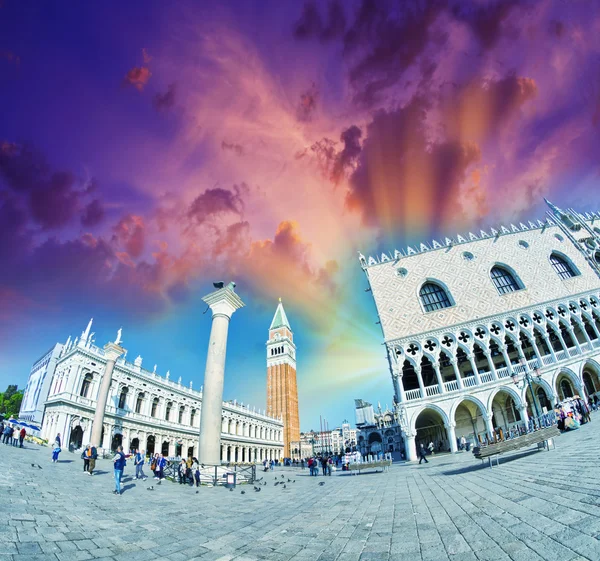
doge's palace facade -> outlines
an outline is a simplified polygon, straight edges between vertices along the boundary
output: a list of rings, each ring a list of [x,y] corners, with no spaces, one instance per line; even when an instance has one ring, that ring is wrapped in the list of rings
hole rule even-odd
[[[407,459],[416,459],[417,444],[433,442],[436,449],[455,452],[461,436],[474,444],[497,432],[527,422],[531,416],[551,409],[556,402],[578,394],[586,399],[600,390],[600,213],[581,214],[572,209],[564,211],[547,202],[550,208],[546,221],[527,222],[438,241],[375,257],[360,257],[377,309],[387,351],[393,383],[396,415],[401,425]],[[534,396],[525,382],[525,374],[531,375]]]
[[[154,372],[142,368],[142,358],[138,356],[133,363],[121,358],[116,360],[104,418],[101,449],[113,450],[120,444],[126,450],[138,448],[151,452],[161,452],[168,456],[197,456],[199,426],[202,403],[202,392],[194,389],[170,378],[169,371],[164,377]],[[63,445],[75,450],[89,443],[100,383],[107,361],[104,350],[93,344],[92,321],[79,338],[72,342],[69,338],[60,351],[47,393],[38,397],[45,406],[41,436],[52,442],[58,432],[62,435]],[[250,462],[281,458],[283,449],[283,422],[234,401],[223,403],[221,443],[221,461],[226,462]]]

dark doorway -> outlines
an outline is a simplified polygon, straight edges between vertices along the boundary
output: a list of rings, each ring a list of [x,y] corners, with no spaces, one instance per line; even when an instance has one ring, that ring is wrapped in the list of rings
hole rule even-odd
[[[69,448],[72,450],[76,450],[82,447],[83,441],[83,431],[82,426],[78,425],[72,429],[69,442]]]
[[[152,455],[154,454],[155,450],[155,438],[153,435],[149,435],[147,439],[146,446],[146,450],[147,454]]]

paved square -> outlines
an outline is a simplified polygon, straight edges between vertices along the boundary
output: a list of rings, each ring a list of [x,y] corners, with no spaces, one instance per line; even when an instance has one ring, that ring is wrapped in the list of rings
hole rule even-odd
[[[152,560],[286,560],[335,561],[384,560],[510,560],[514,561],[600,559],[600,471],[598,450],[600,415],[591,423],[558,438],[556,451],[516,453],[502,459],[499,468],[488,469],[467,453],[434,458],[426,465],[397,465],[386,473],[309,478],[308,471],[285,468],[266,475],[260,493],[245,485],[232,492],[219,488],[194,489],[166,482],[147,491],[154,481],[132,481],[132,466],[126,467],[125,492],[120,498],[111,494],[114,487],[111,461],[99,460],[94,477],[84,475],[79,455],[62,452],[60,464],[50,463],[50,450],[29,444],[22,450],[0,444],[0,560]],[[284,474],[286,488],[273,482]]]

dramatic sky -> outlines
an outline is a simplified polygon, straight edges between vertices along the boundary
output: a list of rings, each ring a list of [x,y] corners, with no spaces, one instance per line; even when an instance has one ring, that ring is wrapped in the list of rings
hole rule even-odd
[[[266,399],[265,340],[278,297],[282,297],[298,346],[298,381],[302,430],[318,427],[321,414],[333,425],[353,416],[353,398],[391,404],[392,389],[375,310],[356,257],[358,249],[367,254],[480,227],[544,216],[543,198],[582,210],[600,209],[600,5],[594,0],[488,1],[484,0],[309,2],[253,1],[193,2],[57,2],[0,0],[0,384],[25,384],[31,364],[54,343],[79,334],[93,316],[96,344],[103,345],[121,328],[130,361],[140,354],[146,367],[201,386],[211,319],[200,298],[212,290],[212,280],[235,280],[247,306],[234,315],[230,328],[225,395],[264,408]]]

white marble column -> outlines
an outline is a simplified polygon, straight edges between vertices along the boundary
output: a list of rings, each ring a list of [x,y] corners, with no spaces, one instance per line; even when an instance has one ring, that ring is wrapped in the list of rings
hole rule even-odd
[[[101,435],[105,411],[112,379],[112,374],[117,358],[125,352],[125,349],[119,346],[120,340],[120,332],[116,342],[105,345],[104,350],[107,361],[104,373],[102,377],[101,384],[99,389],[92,429],[91,444],[96,447],[100,446]]]
[[[455,429],[456,424],[453,422],[451,422],[446,425],[447,434],[449,442],[450,448],[451,453],[456,453],[458,450]]]
[[[204,378],[199,437],[199,462],[210,465],[220,465],[220,446],[223,390],[227,339],[229,322],[233,312],[245,305],[233,289],[235,285],[231,282],[227,287],[219,289],[203,298],[212,310],[212,323]]]
[[[417,461],[417,454],[415,438],[416,434],[414,433],[405,434],[405,448],[406,460],[411,461]]]

